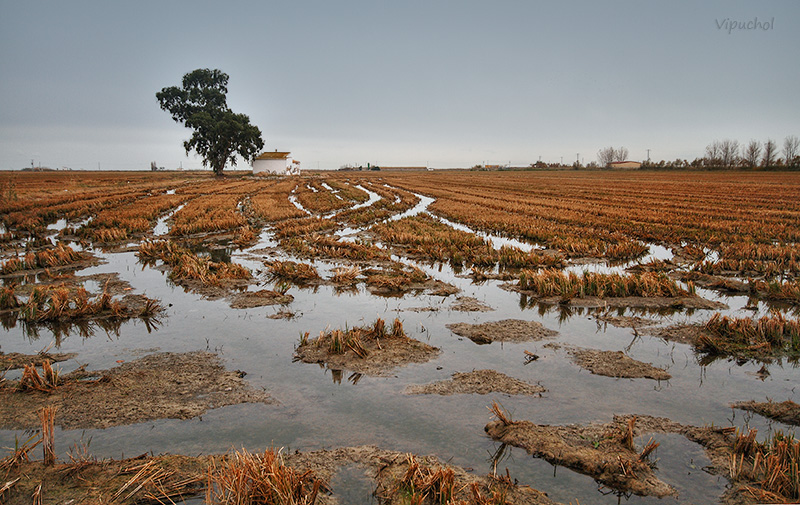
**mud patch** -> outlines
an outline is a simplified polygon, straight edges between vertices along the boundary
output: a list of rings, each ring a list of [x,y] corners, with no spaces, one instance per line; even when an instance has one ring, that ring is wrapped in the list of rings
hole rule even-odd
[[[350,329],[345,332],[341,330],[334,330],[328,333],[321,332],[320,336],[309,341],[307,333],[295,351],[294,361],[323,364],[330,370],[345,370],[371,376],[383,376],[393,369],[413,363],[424,363],[440,355],[440,349],[408,337],[403,330],[401,322],[396,319],[391,329],[385,328],[383,320],[378,319],[372,327],[359,327]]]
[[[674,325],[669,327],[650,329],[646,330],[646,334],[654,336],[668,341],[686,344],[693,345],[703,333],[702,329],[698,326],[694,325]]]
[[[235,309],[243,309],[274,305],[286,305],[290,303],[294,300],[293,296],[288,294],[282,294],[278,292],[270,290],[261,290],[257,291],[248,291],[231,295],[230,298],[230,306]]]
[[[35,391],[17,391],[15,381],[8,381],[0,391],[0,426],[4,429],[32,429],[40,426],[36,411],[45,406],[57,406],[56,423],[64,429],[104,428],[166,418],[187,419],[199,416],[210,409],[242,403],[274,403],[269,394],[252,390],[242,378],[243,372],[226,371],[216,354],[205,352],[158,353],[126,363],[112,369],[87,372],[80,369],[62,377],[60,386],[50,393]]]
[[[513,421],[507,423],[501,420],[493,421],[486,425],[485,430],[490,437],[497,441],[522,448],[535,457],[540,457],[555,465],[565,466],[573,470],[590,476],[600,483],[621,492],[629,492],[637,495],[662,497],[674,495],[676,490],[656,477],[646,458],[640,458],[639,452],[623,442],[626,430],[626,423],[620,422],[615,417],[615,422],[607,424],[572,425],[562,426],[539,425],[526,421]]]
[[[592,477],[599,482],[619,491],[643,495],[663,496],[674,495],[674,490],[654,475],[650,466],[642,456],[645,449],[640,450],[633,445],[633,440],[647,434],[670,433],[679,434],[702,446],[711,463],[704,471],[728,478],[731,474],[730,464],[734,443],[734,428],[710,427],[699,427],[677,423],[668,419],[649,416],[614,416],[613,422],[605,424],[573,425],[561,426],[539,425],[526,421],[512,421],[506,414],[498,410],[502,417],[486,425],[485,430],[493,440],[523,448],[535,457],[540,457],[553,464],[562,465]],[[721,502],[730,504],[753,503],[755,499],[745,499],[748,481],[740,480],[722,497]]]
[[[574,363],[593,374],[617,378],[646,378],[656,380],[668,380],[672,377],[666,370],[656,367],[649,363],[642,362],[629,357],[621,351],[604,351],[568,346],[564,346]],[[548,344],[544,347],[562,347]]]
[[[495,310],[491,307],[473,297],[461,296],[463,297],[458,297],[454,303],[449,306],[450,310],[468,312],[484,312],[493,311]]]
[[[488,344],[495,341],[504,342],[523,342],[551,338],[559,334],[555,331],[547,329],[540,322],[512,319],[477,324],[461,323],[447,323],[446,327],[456,334],[468,338],[478,344]]]
[[[653,326],[658,324],[658,321],[648,318],[644,318],[636,316],[612,316],[608,314],[602,314],[595,317],[598,320],[619,328],[630,328],[634,329]]]
[[[267,316],[268,318],[276,320],[283,319],[289,320],[294,319],[297,315],[297,313],[286,310],[280,310],[274,314]]]
[[[501,393],[512,395],[540,396],[546,389],[540,385],[527,383],[493,370],[476,370],[471,372],[461,373],[457,372],[453,374],[451,379],[424,385],[410,385],[405,390],[405,394],[435,394],[440,395]]]
[[[783,402],[775,402],[771,401],[763,402],[748,401],[733,403],[730,407],[756,413],[765,417],[790,425],[800,426],[800,406],[791,400],[787,400]]]
[[[41,367],[45,360],[52,363],[66,361],[76,357],[78,353],[52,353],[42,352],[32,355],[17,353],[4,353],[0,352],[0,374],[7,370],[20,369],[32,364],[37,367]]]

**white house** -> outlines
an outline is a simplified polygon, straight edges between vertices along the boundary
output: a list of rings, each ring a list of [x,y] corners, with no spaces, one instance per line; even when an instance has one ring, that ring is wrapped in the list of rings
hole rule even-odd
[[[265,152],[256,157],[253,162],[253,174],[266,173],[270,173],[284,175],[295,175],[299,174],[299,161],[293,160],[289,152],[278,152],[277,150],[273,152]]]

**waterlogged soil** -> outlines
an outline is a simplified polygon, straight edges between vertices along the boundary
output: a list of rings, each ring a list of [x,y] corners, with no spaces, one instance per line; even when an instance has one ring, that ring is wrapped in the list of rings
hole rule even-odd
[[[248,291],[234,294],[230,296],[230,307],[237,309],[242,309],[259,307],[273,305],[286,305],[292,302],[295,298],[290,294],[282,294],[278,292],[270,290],[261,290],[257,291]]]
[[[564,346],[557,344],[547,344],[544,346],[555,349],[564,348],[571,357],[573,362],[582,368],[589,371],[593,374],[617,378],[646,378],[656,380],[668,380],[673,378],[666,370],[656,367],[649,363],[641,362],[630,357],[621,351],[603,351],[570,346]]]
[[[120,460],[105,459],[101,461],[89,459],[84,461],[46,466],[40,461],[26,462],[11,466],[4,480],[9,489],[1,496],[5,505],[29,505],[36,490],[41,486],[42,502],[77,505],[93,505],[99,503],[115,503],[121,505],[140,503],[174,503],[178,497],[186,498],[203,494],[210,473],[226,456],[220,455],[194,457],[167,455],[153,456],[143,455],[136,458]],[[309,472],[308,479],[319,479],[323,481],[316,503],[323,505],[334,505],[338,503],[338,489],[332,483],[340,469],[354,466],[363,471],[363,478],[374,486],[374,495],[380,498],[380,503],[392,504],[407,503],[407,491],[400,482],[413,464],[422,472],[435,471],[452,472],[456,500],[472,504],[476,492],[482,497],[491,496],[493,491],[505,492],[507,503],[521,505],[557,505],[543,493],[530,487],[517,485],[503,478],[475,475],[460,467],[448,464],[433,456],[417,456],[370,446],[359,446],[286,454],[282,455],[283,464],[299,474]]]
[[[371,285],[367,284],[367,289],[371,294],[379,296],[390,296],[401,295],[407,292],[423,293],[435,296],[441,296],[445,297],[456,294],[461,291],[451,284],[435,279],[429,279],[423,282],[410,282],[398,287],[390,287]]]
[[[371,376],[385,376],[395,369],[413,363],[425,363],[437,357],[441,351],[437,348],[408,337],[396,337],[389,336],[378,339],[363,339],[361,342],[367,353],[365,357],[357,355],[353,350],[348,348],[342,353],[330,352],[326,345],[318,345],[315,340],[300,346],[295,350],[295,361],[300,361],[306,363],[323,365],[332,370],[346,370],[356,373]]]
[[[748,401],[732,403],[730,407],[756,413],[765,417],[790,425],[800,426],[800,405],[790,400],[782,402],[775,402],[771,401],[763,402]]]
[[[60,377],[60,386],[49,392],[33,390],[18,391],[16,381],[7,381],[0,390],[0,427],[4,429],[36,429],[40,424],[36,412],[44,406],[58,407],[55,422],[64,429],[89,429],[131,424],[156,419],[190,419],[201,415],[209,409],[244,403],[275,403],[268,393],[252,389],[242,378],[243,374],[237,371],[227,371],[216,354],[205,352],[157,353],[121,365],[111,369],[86,372],[82,368]]]
[[[476,371],[462,373],[458,372],[454,373],[450,379],[423,385],[410,385],[405,390],[405,394],[433,394],[446,396],[457,394],[481,394],[500,393],[512,395],[541,396],[546,390],[543,386],[536,384],[531,384],[514,378],[494,370],[474,370]]]
[[[647,329],[645,333],[668,341],[692,345],[694,345],[703,333],[702,327],[695,325],[688,325],[683,324],[679,325],[672,325],[667,327]]]
[[[606,314],[602,314],[595,317],[598,320],[619,328],[630,328],[634,329],[658,325],[658,321],[648,318],[644,318],[637,316],[614,316]]]
[[[42,352],[35,354],[9,353],[4,353],[0,352],[0,374],[8,370],[21,369],[28,365],[33,365],[39,367],[46,361],[53,363],[66,361],[76,357],[78,353],[54,353]]]
[[[457,335],[468,338],[477,344],[489,344],[493,342],[520,342],[535,341],[555,337],[559,332],[545,328],[540,322],[514,319],[508,319],[500,321],[488,322],[478,324],[460,323],[446,324],[447,328]]]
[[[630,448],[623,443],[631,416],[614,416],[613,422],[604,424],[572,425],[558,426],[540,425],[527,421],[504,422],[500,420],[489,422],[484,429],[488,435],[496,441],[522,448],[535,457],[542,458],[555,465],[560,465],[592,477],[600,483],[618,491],[637,495],[662,497],[675,495],[675,490],[656,476],[646,458],[640,458],[641,447]],[[672,422],[668,419],[645,416],[637,416],[634,423],[633,440],[639,439],[646,433],[677,433],[703,446],[713,465],[705,470],[715,474],[724,475],[728,471],[732,443],[727,430],[710,427],[701,428]]]
[[[457,298],[450,306],[450,310],[465,312],[485,312],[494,311],[495,309],[473,297],[463,296]]]

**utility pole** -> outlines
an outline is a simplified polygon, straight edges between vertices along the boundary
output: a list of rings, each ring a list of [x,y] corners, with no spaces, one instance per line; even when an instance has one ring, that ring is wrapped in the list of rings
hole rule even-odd
[[[647,161],[649,164],[650,160],[650,153],[651,149],[648,148],[647,151]]]
[[[561,156],[560,158],[561,162],[560,160],[560,165],[563,166],[563,156]]]

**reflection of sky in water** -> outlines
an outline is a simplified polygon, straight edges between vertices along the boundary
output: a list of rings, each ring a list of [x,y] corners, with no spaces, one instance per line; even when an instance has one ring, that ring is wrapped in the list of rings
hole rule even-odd
[[[167,221],[177,212],[184,208],[186,204],[182,204],[177,207],[163,216],[158,219],[156,224],[153,229],[153,236],[161,236],[166,235],[169,231],[169,227]]]
[[[295,300],[290,305],[234,310],[223,300],[206,300],[168,281],[166,272],[139,264],[134,252],[96,253],[106,263],[80,271],[80,275],[116,272],[139,293],[162,300],[168,311],[161,327],[151,333],[138,319],[121,325],[118,334],[99,331],[86,340],[74,333],[64,339],[59,352],[77,352],[79,357],[61,365],[65,371],[87,362],[89,369],[104,369],[137,358],[139,348],[178,352],[210,349],[218,353],[228,369],[244,369],[251,386],[268,390],[280,405],[239,405],[213,410],[194,420],[160,420],[103,430],[57,430],[56,439],[61,458],[66,458],[66,448],[83,438],[92,437],[91,451],[99,457],[139,454],[146,451],[191,454],[225,452],[236,446],[260,451],[269,446],[305,450],[371,443],[385,449],[435,455],[484,475],[492,469],[488,458],[498,445],[485,437],[483,427],[489,419],[486,407],[496,399],[516,418],[544,424],[610,422],[613,414],[637,414],[667,417],[684,424],[758,427],[760,439],[771,430],[792,428],[728,408],[734,400],[799,399],[795,365],[783,361],[768,365],[770,375],[762,381],[756,375],[761,363],[738,363],[723,359],[701,367],[690,346],[669,342],[597,321],[595,311],[576,309],[569,314],[521,302],[521,295],[500,289],[498,280],[475,285],[448,266],[410,262],[434,277],[462,288],[461,296],[473,296],[496,309],[488,313],[465,313],[449,309],[455,298],[408,294],[402,297],[374,297],[360,284],[355,291],[342,293],[330,286],[289,289]],[[389,321],[400,317],[409,335],[442,349],[436,360],[391,371],[386,377],[362,377],[354,386],[347,371],[340,376],[317,365],[292,363],[292,355],[301,333],[369,324],[379,317]],[[633,358],[666,368],[673,377],[670,381],[615,379],[593,375],[573,364],[565,351],[543,347],[548,341],[479,346],[450,332],[444,325],[456,322],[478,323],[511,318],[539,321],[560,334],[549,341],[610,351],[625,350]],[[681,491],[680,502],[711,503],[720,495],[726,482],[699,470],[708,463],[699,447],[676,435],[658,435],[658,475]],[[512,477],[549,493],[551,498],[566,503],[580,498],[581,503],[617,503],[617,496],[600,494],[593,480],[563,468],[554,468],[516,448],[497,468],[509,467]],[[540,383],[548,390],[541,399],[501,395],[413,396],[402,394],[405,386],[445,379],[454,372],[490,368],[532,383]],[[285,253],[263,255],[258,250],[276,246],[270,230],[263,230],[256,246],[230,256],[255,271],[258,283],[249,289],[271,287],[263,273],[263,259],[296,259]],[[1,351],[35,353],[48,345],[54,336],[42,328],[38,339],[29,339],[18,324],[0,334]],[[731,316],[749,315],[746,297],[724,297],[700,288],[697,294],[729,304]],[[668,324],[706,320],[714,311],[700,310],[661,316],[642,314]],[[329,261],[312,262],[326,279],[339,264]],[[0,430],[0,447],[10,446],[19,432]],[[648,244],[652,258],[667,259],[672,256],[667,249]],[[284,308],[296,314],[291,320],[268,318]],[[407,215],[423,212],[432,200],[424,197]],[[525,365],[524,350],[539,354],[541,359]],[[655,499],[633,497],[625,503],[656,503]],[[408,309],[433,306],[437,311],[415,312]],[[680,503],[670,498],[656,501],[661,504]],[[358,494],[363,483],[355,483],[351,492]],[[638,311],[624,310],[615,312],[630,315]],[[343,481],[356,478],[345,473]]]

